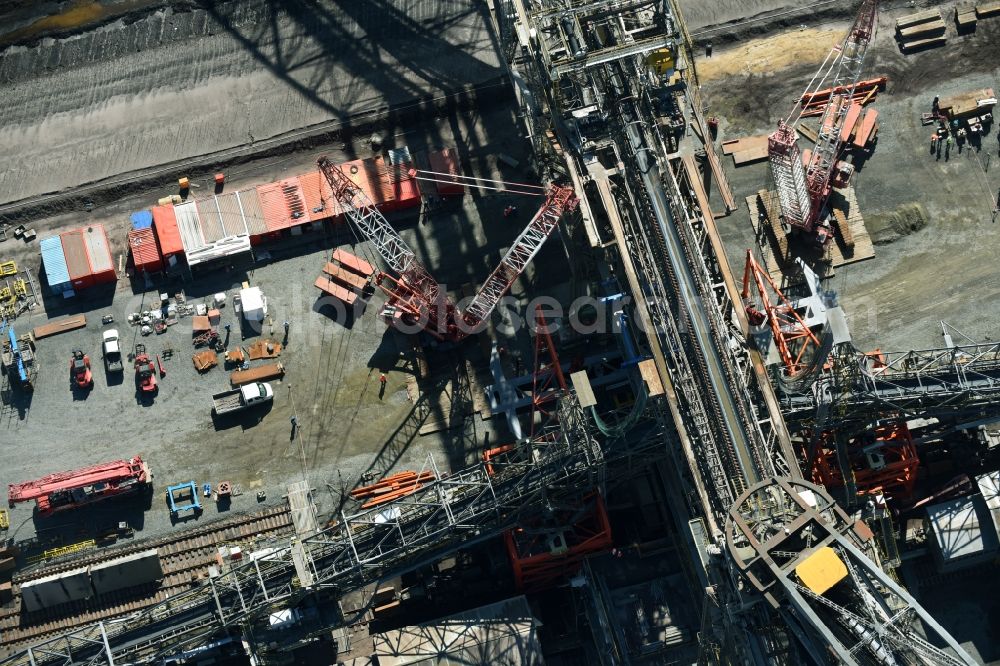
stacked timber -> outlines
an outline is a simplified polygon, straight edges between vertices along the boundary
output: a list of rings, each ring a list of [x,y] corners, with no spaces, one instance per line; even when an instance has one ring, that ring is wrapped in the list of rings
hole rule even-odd
[[[945,40],[946,25],[938,9],[920,12],[898,19],[896,23],[897,35],[901,50],[905,52],[943,44]]]
[[[855,245],[854,237],[849,225],[847,216],[844,211],[834,207],[833,212],[834,213],[832,223],[837,237],[841,242],[847,253],[853,252]]]
[[[958,31],[962,34],[975,31],[977,23],[977,14],[975,8],[969,9],[961,9],[956,6],[955,13],[955,20]]]
[[[995,16],[1000,15],[1000,1],[994,1],[981,4],[976,6],[975,11],[976,16],[978,19],[982,19]]]

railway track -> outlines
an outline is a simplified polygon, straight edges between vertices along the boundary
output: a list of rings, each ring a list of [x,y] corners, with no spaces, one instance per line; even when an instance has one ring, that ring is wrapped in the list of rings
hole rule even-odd
[[[207,573],[209,566],[217,561],[218,547],[226,543],[234,544],[276,536],[290,531],[292,523],[289,507],[285,504],[279,506],[186,531],[156,540],[142,542],[63,562],[19,575],[14,581],[14,603],[0,610],[0,654],[12,652],[30,643],[61,634],[72,628],[118,617],[164,601],[201,580]],[[21,606],[20,585],[29,581],[106,561],[153,548],[159,551],[163,577],[159,583],[125,590],[35,613],[23,612]]]

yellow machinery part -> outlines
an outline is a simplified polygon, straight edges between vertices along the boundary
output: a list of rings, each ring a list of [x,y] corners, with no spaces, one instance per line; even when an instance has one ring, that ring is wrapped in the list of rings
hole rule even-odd
[[[0,275],[6,276],[9,275],[15,275],[17,272],[16,262],[12,261],[7,261],[5,262],[0,262]]]
[[[669,73],[675,66],[675,58],[673,52],[669,49],[659,49],[648,54],[646,59],[647,66],[658,75],[663,76]]]
[[[0,530],[4,530],[9,529],[10,524],[9,521],[9,512],[5,509],[0,509]]]

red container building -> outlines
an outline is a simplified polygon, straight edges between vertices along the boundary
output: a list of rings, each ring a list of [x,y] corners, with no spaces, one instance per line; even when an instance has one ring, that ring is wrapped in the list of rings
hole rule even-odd
[[[184,249],[173,205],[163,205],[152,208],[153,226],[162,256],[165,262],[169,266],[184,257]],[[175,261],[171,261],[172,257],[176,257]]]
[[[96,224],[85,228],[64,232],[60,237],[71,282],[75,290],[84,289],[95,285],[115,282],[117,278],[107,236],[102,225]]]
[[[147,227],[142,229],[135,229],[129,232],[128,239],[133,262],[136,272],[155,273],[163,271],[163,259],[158,248],[152,228]]]
[[[428,157],[431,172],[435,172],[438,181],[436,185],[438,193],[443,196],[450,195],[464,195],[465,187],[456,179],[451,179],[447,176],[461,174],[460,162],[456,150],[445,148],[440,150],[429,152]]]

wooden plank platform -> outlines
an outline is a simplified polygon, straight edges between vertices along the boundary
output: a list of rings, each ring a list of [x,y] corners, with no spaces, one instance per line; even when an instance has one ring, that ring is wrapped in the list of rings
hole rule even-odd
[[[344,250],[337,248],[332,254],[332,259],[352,271],[366,278],[370,277],[375,271],[371,264],[364,260]]]
[[[327,276],[323,275],[316,278],[314,286],[318,288],[325,293],[343,302],[347,305],[353,305],[357,298],[356,294],[337,283]]]
[[[810,127],[805,125],[804,126],[801,122],[796,125],[796,129],[801,135],[812,143],[816,143],[818,139],[818,132]]]
[[[737,167],[761,161],[768,158],[768,148],[765,143],[764,145],[733,153],[734,165]]]
[[[908,15],[897,19],[896,24],[897,30],[901,30],[915,25],[931,21],[941,16],[939,9],[932,9]]]
[[[981,111],[986,112],[992,110],[992,105],[979,106],[978,101],[995,98],[994,90],[990,88],[982,88],[943,98],[939,102],[939,111],[953,119],[973,114],[977,114]]]
[[[920,39],[908,42],[904,42],[899,45],[902,52],[907,52],[944,45],[946,42],[946,37],[941,36],[924,39]]]
[[[900,30],[899,35],[901,41],[907,41],[915,39],[942,35],[946,29],[946,25],[943,19],[939,16],[934,21],[929,22],[916,25]]]
[[[783,272],[783,267],[794,259],[794,254],[789,251],[789,240],[778,220],[780,209],[777,193],[773,191],[761,190],[756,194],[748,196],[745,200],[758,244],[762,245],[766,243],[766,268],[771,277],[780,283]],[[873,244],[858,206],[853,188],[849,187],[844,189],[835,189],[832,195],[836,219],[838,206],[841,214],[847,221],[845,237],[849,233],[854,243],[853,251],[835,241],[829,245],[831,271],[826,275],[832,275],[832,269],[874,257],[875,253]],[[761,230],[762,223],[766,226]]]
[[[32,336],[37,340],[80,328],[86,326],[86,316],[82,314],[70,316],[44,324],[33,329]]]
[[[360,293],[368,286],[368,281],[357,273],[347,270],[344,266],[328,261],[322,271],[331,278],[346,287],[354,289]]]
[[[723,141],[721,145],[723,154],[728,155],[755,148],[759,148],[762,144],[766,150],[768,135],[764,135],[760,135],[745,137]]]
[[[975,9],[968,9],[963,11],[956,7],[955,14],[955,21],[960,31],[973,30],[976,26],[978,17]],[[1000,7],[1000,2],[996,4]]]

